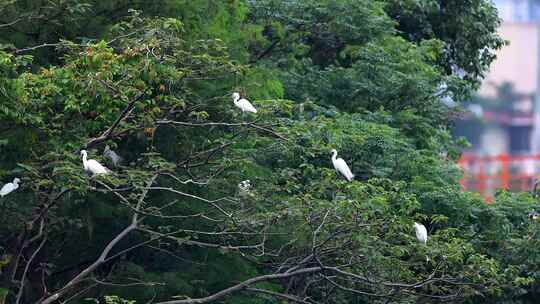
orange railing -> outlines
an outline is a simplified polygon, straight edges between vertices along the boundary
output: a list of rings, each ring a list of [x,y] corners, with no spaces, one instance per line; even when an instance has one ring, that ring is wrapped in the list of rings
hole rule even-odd
[[[497,189],[506,189],[512,191],[528,191],[533,187],[537,174],[540,169],[540,155],[510,155],[504,154],[493,156],[483,156],[472,154],[464,154],[459,161],[459,165],[464,171],[464,176],[460,182],[464,190],[477,191],[489,201]]]

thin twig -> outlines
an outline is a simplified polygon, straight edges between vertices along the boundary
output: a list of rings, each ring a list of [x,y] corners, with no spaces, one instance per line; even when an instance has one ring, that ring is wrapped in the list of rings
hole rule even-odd
[[[27,263],[24,270],[22,277],[21,277],[19,289],[16,300],[15,304],[19,304],[23,294],[25,281],[26,281],[26,277],[31,264],[34,259],[37,255],[39,251],[40,251],[47,240],[47,236],[45,235],[37,248],[33,253]]]

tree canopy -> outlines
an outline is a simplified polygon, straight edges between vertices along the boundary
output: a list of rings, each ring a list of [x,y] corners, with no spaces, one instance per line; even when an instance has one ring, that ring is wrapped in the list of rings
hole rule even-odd
[[[539,207],[535,193],[499,193],[490,205],[477,194],[460,191],[461,172],[456,163],[463,142],[450,136],[451,120],[457,109],[448,106],[443,100],[464,101],[475,90],[504,41],[495,33],[500,21],[490,1],[320,0],[144,1],[130,0],[100,1],[66,0],[28,1],[3,0],[0,6],[0,179],[7,182],[18,176],[21,187],[0,199],[0,303],[382,303],[497,302],[533,303],[538,292],[539,224],[526,215]],[[356,179],[349,183],[333,169],[330,151],[334,148],[352,169]],[[110,168],[111,174],[90,175],[83,169],[80,151]],[[233,105],[233,91],[250,100],[258,110],[256,114],[243,113]],[[429,235],[426,246],[416,240],[413,222],[425,224]],[[120,164],[113,164],[105,152],[106,145],[124,159]]]

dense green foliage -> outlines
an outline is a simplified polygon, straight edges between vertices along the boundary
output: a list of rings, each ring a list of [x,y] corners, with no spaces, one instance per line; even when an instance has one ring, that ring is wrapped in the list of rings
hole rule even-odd
[[[534,302],[538,292],[539,224],[526,218],[529,211],[539,207],[535,196],[500,192],[491,205],[475,194],[462,192],[458,183],[461,173],[455,162],[460,148],[448,131],[452,111],[441,100],[452,97],[457,103],[470,95],[493,59],[492,52],[504,42],[494,33],[499,21],[490,1],[306,0],[89,1],[77,0],[28,1],[0,0],[0,149],[0,179],[5,182],[21,177],[21,188],[0,199],[0,303],[287,303],[343,303]],[[84,172],[79,152],[83,149],[115,172],[111,174],[90,176]],[[349,183],[333,170],[330,149],[337,149],[357,177]],[[242,115],[230,96],[236,90],[251,100],[259,113]],[[417,242],[413,226],[414,221],[426,224],[430,235],[426,246]],[[120,167],[114,167],[103,153],[107,144],[125,159]],[[252,183],[248,190],[238,186],[246,179]]]

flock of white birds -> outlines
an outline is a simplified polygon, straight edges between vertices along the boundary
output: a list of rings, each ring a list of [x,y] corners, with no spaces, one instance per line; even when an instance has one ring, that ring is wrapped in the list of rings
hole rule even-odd
[[[94,175],[101,174],[108,174],[113,172],[94,159],[88,159],[88,154],[86,150],[81,150],[80,153],[82,157],[83,166],[84,170]],[[341,158],[337,158],[337,150],[333,149],[331,151],[332,155],[331,159],[335,170],[344,176],[348,181],[352,181],[354,179],[354,175],[346,162]],[[257,109],[253,106],[249,100],[242,98],[238,92],[232,93],[232,96],[234,105],[240,109],[244,115],[245,112],[252,113],[257,113]],[[418,241],[426,245],[428,239],[426,226],[415,222],[414,227]],[[5,184],[0,190],[0,198],[16,190],[19,186],[20,178],[14,178],[14,180],[10,183]],[[106,145],[104,152],[104,156],[108,157],[114,166],[118,167],[123,159]],[[250,180],[247,180],[240,183],[239,186],[240,190],[244,191],[248,191],[251,186]]]

